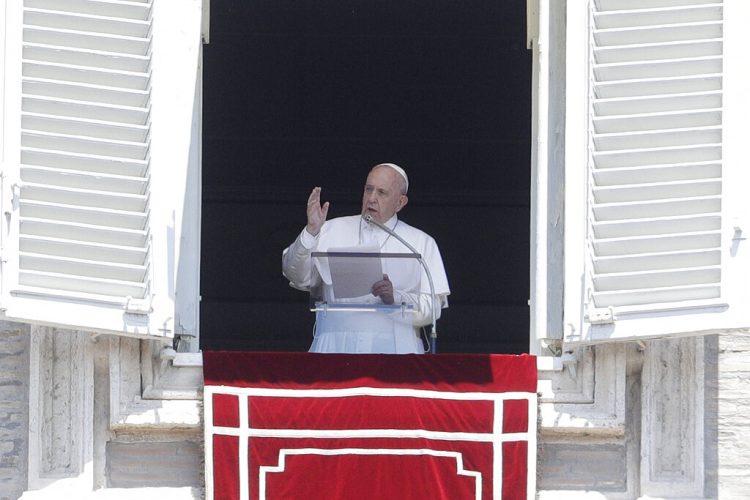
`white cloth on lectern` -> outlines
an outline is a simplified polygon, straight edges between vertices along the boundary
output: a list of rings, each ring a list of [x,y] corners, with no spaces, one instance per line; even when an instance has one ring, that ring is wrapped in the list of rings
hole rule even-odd
[[[432,322],[432,303],[429,282],[425,272],[421,270],[422,274],[419,293],[404,293],[405,279],[396,270],[397,264],[390,264],[394,269],[389,272],[387,259],[384,259],[385,272],[394,285],[394,297],[396,303],[406,302],[414,305],[418,312],[404,316],[399,313],[386,314],[379,312],[356,312],[318,313],[316,323],[315,336],[310,348],[311,352],[377,353],[424,353],[423,344],[418,336],[419,328]],[[313,237],[304,228],[293,244],[282,252],[282,271],[292,287],[309,292],[313,276],[311,252],[325,252],[332,248],[378,245],[381,253],[410,253],[409,249],[401,242],[376,226],[364,222],[360,216],[356,215],[326,221],[317,237]],[[450,291],[441,256],[434,239],[426,233],[403,222],[394,215],[385,225],[407,241],[420,253],[432,276],[439,307],[435,312],[436,318],[440,317],[440,309],[447,307]]]

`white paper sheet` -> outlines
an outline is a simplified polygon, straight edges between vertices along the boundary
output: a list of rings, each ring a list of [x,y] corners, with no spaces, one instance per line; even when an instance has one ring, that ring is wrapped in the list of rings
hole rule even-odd
[[[334,294],[337,300],[350,298],[363,297],[371,294],[372,285],[383,279],[383,273],[381,258],[373,256],[360,256],[356,257],[343,256],[339,257],[329,256],[327,260]],[[358,246],[358,247],[329,248],[327,252],[362,253],[380,253],[377,246],[367,247]]]

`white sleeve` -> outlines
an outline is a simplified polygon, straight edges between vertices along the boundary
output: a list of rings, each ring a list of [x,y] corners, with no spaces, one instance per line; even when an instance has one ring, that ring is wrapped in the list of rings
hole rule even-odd
[[[448,307],[448,297],[450,291],[441,256],[436,243],[429,236],[421,250],[424,264],[429,267],[434,286],[435,300],[434,305],[432,300],[427,275],[423,269],[422,273],[421,288],[419,292],[410,292],[396,290],[394,294],[394,301],[398,303],[405,303],[413,305],[416,311],[413,318],[413,325],[418,326],[430,325],[432,321],[432,310],[435,306],[435,320],[439,319],[441,315],[441,310]]]
[[[305,291],[309,291],[312,272],[312,265],[310,255],[317,241],[317,237],[312,235],[304,228],[300,234],[292,244],[283,251],[282,256],[282,273],[288,279],[292,287]]]
[[[432,311],[433,305],[430,293],[414,293],[404,292],[396,290],[394,293],[394,303],[403,303],[414,306],[416,312],[413,315],[412,321],[413,325],[418,327],[428,325],[432,323]],[[441,315],[441,309],[448,307],[447,294],[436,294],[435,301],[436,308],[435,313],[435,320],[439,319]]]

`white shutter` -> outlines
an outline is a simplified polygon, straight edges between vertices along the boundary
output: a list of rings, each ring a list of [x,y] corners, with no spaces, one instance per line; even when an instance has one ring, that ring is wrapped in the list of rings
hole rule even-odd
[[[6,75],[5,137],[12,137],[4,150],[3,183],[8,238],[3,242],[3,274],[2,307],[6,318],[121,333],[171,336],[174,330],[174,226],[183,207],[164,207],[165,200],[183,199],[178,193],[161,193],[167,184],[157,178],[172,177],[175,182],[169,189],[184,192],[189,142],[172,141],[174,163],[156,163],[153,104],[154,84],[153,8],[151,0],[23,0],[18,12],[11,8],[5,23],[9,41],[4,58],[11,68],[16,57],[22,58],[18,73]],[[197,58],[188,70],[189,97],[196,92]],[[20,19],[19,52],[14,52],[13,22]],[[190,130],[190,116],[185,124],[168,124],[161,127]],[[19,110],[18,129],[13,130],[14,106]],[[19,136],[17,157],[13,135]],[[194,45],[199,44],[199,28]]]
[[[725,19],[723,2],[690,0],[597,0],[589,3],[587,12],[581,12],[580,4],[570,7],[588,21],[584,50],[576,51],[573,34],[567,56],[586,60],[568,65],[568,71],[581,71],[582,75],[569,75],[567,128],[583,125],[585,132],[570,131],[566,147],[572,149],[566,159],[566,183],[582,182],[582,186],[567,186],[566,231],[585,220],[583,229],[566,238],[566,342],[578,342],[704,332],[748,326],[734,282],[738,277],[729,274],[733,259],[747,261],[746,251],[738,252],[728,220],[731,216],[727,172],[741,166],[729,164],[726,154],[725,109],[727,105],[725,55]],[[585,145],[585,150],[577,150],[576,140]],[[568,12],[569,36],[573,27]],[[571,95],[586,90],[579,99]],[[575,81],[582,86],[569,87]]]

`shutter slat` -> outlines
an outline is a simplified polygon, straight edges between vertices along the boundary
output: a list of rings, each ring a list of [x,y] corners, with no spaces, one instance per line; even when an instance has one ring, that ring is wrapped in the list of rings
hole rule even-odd
[[[697,216],[668,217],[654,218],[646,220],[641,219],[635,220],[623,220],[592,223],[595,239],[619,238],[655,235],[663,235],[679,233],[688,233],[692,231],[717,231],[721,229],[721,218],[720,213],[714,214],[701,214]]]
[[[63,64],[52,62],[46,62],[30,60],[23,60],[23,67],[24,75],[32,78],[54,80],[102,86],[123,89],[142,89],[148,87],[149,73],[106,69],[100,69],[82,65]]]
[[[627,133],[593,134],[593,141],[597,151],[616,151],[654,147],[659,148],[666,148],[678,146],[690,146],[696,144],[708,145],[721,143],[722,131],[720,127],[695,128],[660,130],[643,132],[637,131]]]
[[[150,92],[146,89],[136,88],[132,89],[64,81],[52,79],[25,77],[22,83],[22,87],[25,94],[55,98],[66,99],[132,107],[147,107]]]
[[[135,265],[143,265],[147,257],[147,249],[83,242],[59,238],[39,237],[32,235],[25,235],[20,241],[20,251],[28,253],[72,258],[85,255],[87,259],[94,261],[113,262]]]
[[[50,289],[66,292],[77,292],[74,296],[86,298],[97,298],[96,295],[101,295],[113,297],[144,297],[148,287],[142,283],[90,278],[85,278],[58,273],[42,272],[30,270],[21,270],[19,277],[19,282],[22,286],[40,288],[39,293],[48,294]],[[80,292],[85,289],[88,293]]]
[[[132,230],[58,221],[45,220],[41,219],[22,218],[20,222],[22,234],[61,239],[68,239],[83,242],[135,247],[145,249],[147,241],[147,231]]]
[[[650,306],[654,304],[669,302],[676,304],[689,301],[714,299],[720,297],[720,288],[719,284],[706,285],[702,284],[692,286],[656,288],[652,289],[635,289],[626,291],[604,292],[595,292],[592,296],[595,307],[602,307],[613,306],[617,307],[626,306]]]
[[[42,61],[91,67],[99,69],[107,69],[140,73],[145,73],[149,70],[150,59],[146,56],[107,52],[99,50],[70,48],[43,44],[25,43],[23,50],[23,59],[29,61]]]
[[[720,212],[721,208],[721,200],[720,196],[695,197],[694,198],[659,200],[640,202],[630,202],[606,204],[597,204],[592,209],[597,221],[627,220],[638,219],[648,219],[662,217],[708,214]]]
[[[637,272],[602,274],[598,274],[594,279],[597,291],[604,292],[613,291],[642,290],[652,288],[664,288],[681,286],[711,284],[719,283],[721,277],[720,266],[708,266],[701,268],[654,270]]]
[[[55,134],[32,130],[22,130],[22,147],[47,148],[64,152],[75,153],[83,153],[93,155],[117,157],[135,160],[145,160],[148,149],[147,143],[101,139],[92,137],[84,137],[76,135]]]
[[[597,186],[608,186],[632,183],[650,183],[674,181],[707,179],[721,177],[721,164],[717,162],[691,162],[691,163],[639,166],[641,167],[597,169],[593,173],[594,179]]]
[[[665,269],[673,269],[712,266],[720,263],[720,251],[716,249],[697,251],[667,252],[599,258],[594,260],[594,267],[597,273],[604,275],[618,273],[625,273],[637,271],[647,271]]]
[[[643,97],[670,94],[705,92],[715,91],[721,89],[722,79],[720,72],[712,75],[686,76],[680,76],[646,79],[642,78],[605,82],[598,82],[593,89],[596,97],[601,99],[631,97]]]
[[[711,109],[707,110],[701,110],[669,112],[663,112],[606,116],[597,117],[593,120],[594,130],[597,134],[624,133],[642,131],[654,131],[680,128],[684,129],[691,128],[703,128],[721,124],[721,109]]]
[[[147,20],[150,14],[150,2],[121,1],[115,2],[108,0],[104,1],[94,0],[25,0],[25,5],[30,8],[72,12],[102,16],[141,20]]]
[[[684,77],[698,75],[708,75],[721,73],[722,67],[722,57],[712,56],[710,57],[698,57],[691,59],[675,59],[669,60],[647,61],[596,65],[593,69],[598,82],[628,81],[642,79],[646,79]]]
[[[675,25],[637,27],[612,29],[596,29],[592,35],[598,47],[616,46],[651,43],[671,43],[677,41],[716,39],[722,37],[722,23],[710,21],[705,22],[687,23]]]
[[[26,8],[24,12],[24,24],[51,28],[86,31],[98,33],[104,33],[136,37],[145,37],[149,35],[151,23],[147,20],[129,19],[96,15],[78,14],[80,13],[42,9]]]
[[[148,169],[148,161],[135,159],[70,152],[28,147],[23,147],[21,161],[25,165],[47,166],[82,171],[100,172],[106,174],[112,174],[128,176],[144,176]]]
[[[619,115],[665,112],[716,109],[722,106],[721,92],[713,91],[709,92],[683,93],[677,94],[664,94],[652,96],[642,96],[605,99],[598,99],[594,104],[594,109],[597,117],[605,117]]]
[[[693,161],[698,162],[721,160],[721,144],[695,144],[678,147],[666,147],[646,148],[623,151],[622,150],[594,152],[592,158],[596,168],[616,168],[635,167],[652,164],[663,164],[689,162]]]
[[[59,186],[28,183],[24,183],[21,188],[21,199],[38,200],[63,204],[105,208],[126,211],[145,211],[148,199],[146,195],[113,192],[109,191],[78,189]]]
[[[676,7],[662,8],[626,9],[615,11],[594,13],[594,21],[597,29],[628,28],[646,26],[683,24],[695,22],[718,21],[722,20],[722,5],[698,5],[690,6],[681,5]]]
[[[685,56],[696,57],[715,56],[722,53],[721,39],[705,40],[701,39],[661,44],[646,44],[622,45],[599,48],[594,51],[594,59],[600,64],[677,59]]]
[[[133,37],[100,33],[93,33],[84,31],[59,29],[36,26],[24,26],[23,36],[26,42],[83,49],[90,49],[136,55],[146,54],[150,44],[150,38]]]
[[[714,180],[671,182],[647,184],[624,184],[610,187],[594,188],[593,193],[596,202],[605,204],[614,203],[647,201],[708,196],[721,194],[721,179]]]
[[[675,7],[693,5],[701,5],[718,4],[722,2],[714,0],[597,0],[598,11],[614,11],[630,9],[641,9],[667,7]]]
[[[147,214],[143,212],[131,212],[119,210],[106,209],[102,207],[88,207],[62,204],[43,201],[24,199],[20,204],[20,211],[21,217],[82,223],[84,224],[126,229],[145,230],[147,222]]]
[[[108,139],[138,143],[142,143],[146,141],[149,128],[148,125],[135,125],[124,123],[112,122],[71,117],[60,117],[53,115],[24,112],[22,116],[22,127],[26,130],[56,134],[62,134],[74,130],[78,135],[90,138]]]
[[[30,183],[42,185],[52,185],[60,187],[125,194],[145,195],[147,191],[147,179],[140,177],[130,177],[97,173],[86,173],[46,167],[27,167],[23,171],[22,180],[26,183]]]
[[[700,232],[638,237],[617,238],[596,240],[592,245],[596,252],[595,258],[611,256],[635,255],[640,254],[694,250],[706,250],[716,248],[720,245],[721,236],[719,231]]]
[[[25,270],[63,274],[81,277],[124,281],[136,283],[143,283],[146,273],[146,267],[142,265],[116,263],[111,261],[105,262],[86,259],[20,252],[21,265]]]
[[[149,112],[148,108],[110,105],[93,102],[55,98],[44,96],[26,95],[22,95],[23,109],[32,114],[95,120],[95,121],[134,125],[146,126]]]

